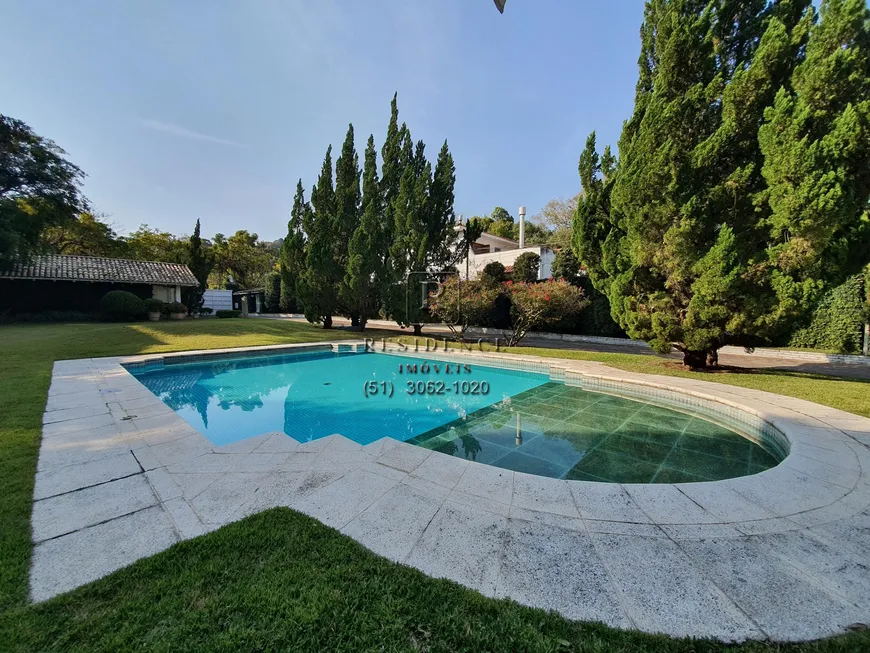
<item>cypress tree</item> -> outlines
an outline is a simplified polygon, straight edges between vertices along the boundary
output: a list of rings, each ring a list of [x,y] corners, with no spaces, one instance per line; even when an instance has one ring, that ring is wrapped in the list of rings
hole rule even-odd
[[[436,270],[445,267],[452,257],[452,248],[456,240],[454,205],[455,197],[455,165],[446,140],[438,153],[430,190],[430,198],[427,217],[427,255],[428,265]]]
[[[828,0],[822,3],[822,22],[810,32],[815,14],[808,0],[786,0],[770,3],[752,0],[648,0],[642,30],[635,108],[620,137],[620,159],[614,171],[612,156],[598,159],[593,133],[578,165],[584,190],[574,220],[574,249],[597,289],[609,295],[612,315],[631,336],[645,339],[662,352],[676,345],[689,366],[699,367],[716,360],[715,351],[724,344],[754,345],[774,338],[833,278],[842,279],[860,257],[858,245],[867,220],[860,217],[867,201],[866,97],[867,11],[862,1]],[[827,188],[815,182],[825,175],[841,175],[841,181]],[[821,199],[833,196],[845,198],[833,212]]]
[[[306,266],[305,247],[305,240],[303,227],[306,217],[311,211],[310,205],[305,201],[302,180],[298,179],[290,220],[288,222],[288,232],[282,244],[280,255],[281,286],[280,295],[280,306],[282,310],[291,312],[299,309],[296,292],[296,283]]]
[[[391,270],[394,283],[392,291],[388,293],[390,314],[400,325],[414,325],[415,335],[420,333],[422,316],[421,293],[421,284],[427,281],[428,262],[428,231],[430,215],[430,191],[432,183],[432,167],[425,156],[425,144],[420,140],[414,147],[408,129],[403,125],[404,136],[401,156],[407,163],[402,176],[398,194],[393,202],[393,243],[390,249]]]
[[[606,293],[610,278],[603,266],[608,237],[611,245],[622,234],[615,220],[611,219],[610,203],[615,167],[615,162],[608,147],[600,158],[596,148],[596,133],[592,132],[587,139],[585,148],[579,159],[578,168],[583,192],[578,199],[578,204],[573,221],[572,247],[578,259],[586,265],[590,279],[594,280],[601,291]]]
[[[397,92],[391,102],[391,116],[388,126],[386,138],[381,152],[382,158],[382,171],[380,185],[384,210],[388,217],[392,218],[392,204],[399,191],[401,180],[405,165],[402,159],[402,149],[405,125],[400,129],[398,121]]]
[[[770,232],[769,264],[775,268],[771,281],[782,306],[814,306],[824,292],[840,284],[847,275],[857,272],[870,256],[870,225],[866,212],[870,188],[870,13],[864,0],[825,0],[820,7],[821,20],[812,27],[803,61],[795,69],[791,85],[780,88],[765,115],[767,121],[758,132],[764,159],[763,174],[769,188],[765,196],[771,210],[768,220]]]
[[[358,326],[360,331],[364,331],[367,320],[377,315],[383,285],[387,282],[382,254],[389,246],[388,236],[384,228],[382,204],[382,191],[379,184],[377,168],[377,155],[373,136],[370,135],[365,153],[362,195],[363,214],[359,224],[350,240],[347,269],[344,282],[345,294],[344,300],[351,312],[359,318]]]
[[[188,291],[185,301],[190,314],[198,313],[202,306],[204,293],[207,286],[208,277],[213,266],[213,259],[204,249],[202,245],[200,220],[197,219],[194,231],[190,238],[188,246],[189,260],[189,268],[198,281],[198,286]]]
[[[339,310],[351,318],[353,324],[358,326],[359,316],[344,300],[348,295],[348,290],[343,286],[349,258],[349,243],[360,222],[361,204],[359,159],[355,148],[353,127],[351,123],[348,129],[341,153],[336,162],[335,213],[333,229],[334,255],[334,280],[338,287]]]
[[[321,321],[324,329],[332,328],[332,316],[336,311],[338,289],[335,258],[335,193],[333,184],[331,144],[326,153],[317,185],[312,189],[311,202],[313,209],[307,218],[305,230],[308,240],[306,255],[306,269],[297,281],[297,295],[303,304],[306,318],[311,322]]]

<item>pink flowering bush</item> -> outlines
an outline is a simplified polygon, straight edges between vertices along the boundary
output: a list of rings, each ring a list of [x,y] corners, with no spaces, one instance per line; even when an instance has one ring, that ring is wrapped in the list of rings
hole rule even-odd
[[[468,327],[485,323],[494,305],[500,290],[499,286],[490,284],[480,280],[461,281],[455,276],[451,276],[447,281],[439,286],[438,290],[430,294],[429,309],[431,314],[435,316],[447,325],[456,339],[463,340],[465,332]]]
[[[515,346],[532,330],[545,328],[556,324],[568,315],[579,313],[589,304],[581,289],[562,280],[549,280],[539,283],[506,283],[503,288],[509,295],[511,302],[512,331],[506,333],[508,346]]]
[[[481,280],[461,281],[452,277],[431,294],[429,306],[430,312],[444,322],[451,330],[457,339],[463,340],[467,327],[485,325],[490,321],[499,294],[510,299],[510,315],[512,328],[504,332],[508,346],[516,346],[530,330],[545,328],[557,324],[567,316],[579,313],[590,303],[585,299],[582,289],[562,281],[549,280],[537,283],[516,282],[509,279],[498,286]]]

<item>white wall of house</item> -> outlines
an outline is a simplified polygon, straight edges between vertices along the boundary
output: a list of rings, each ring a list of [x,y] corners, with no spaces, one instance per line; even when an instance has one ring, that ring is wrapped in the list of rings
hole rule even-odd
[[[204,291],[203,308],[210,308],[214,311],[223,310],[232,310],[233,304],[232,290],[220,290],[208,289]]]
[[[534,246],[518,249],[482,254],[470,254],[468,261],[468,278],[475,279],[487,264],[494,261],[502,263],[505,267],[512,266],[518,257],[529,252],[536,254],[540,257],[541,261],[539,268],[538,280],[548,279],[552,274],[552,266],[555,254],[548,246]],[[464,261],[459,266],[460,273],[465,279],[466,266]]]

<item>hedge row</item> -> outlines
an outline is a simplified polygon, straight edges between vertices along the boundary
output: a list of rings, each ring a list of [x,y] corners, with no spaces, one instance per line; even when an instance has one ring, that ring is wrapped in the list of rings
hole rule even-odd
[[[865,279],[863,275],[857,275],[825,295],[814,312],[810,322],[794,331],[787,343],[789,347],[822,349],[842,353],[861,353],[863,344],[863,328],[868,318],[868,296],[865,290]]]

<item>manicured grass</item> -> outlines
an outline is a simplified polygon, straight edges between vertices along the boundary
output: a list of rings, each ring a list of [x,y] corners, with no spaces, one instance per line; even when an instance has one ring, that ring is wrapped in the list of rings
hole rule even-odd
[[[106,578],[40,605],[26,605],[27,571],[30,555],[29,514],[42,416],[53,360],[207,348],[259,345],[359,337],[352,332],[328,332],[292,321],[252,320],[208,320],[146,324],[18,325],[0,327],[0,356],[5,365],[0,381],[0,598],[0,649],[14,651],[222,650],[549,651],[748,651],[831,652],[870,650],[870,635],[863,632],[806,645],[782,646],[752,643],[733,649],[714,643],[671,639],[570,622],[552,614],[486,598],[446,581],[434,580],[373,555],[348,538],[311,519],[283,508],[268,511],[141,561]],[[867,415],[869,399],[843,398],[867,384],[774,372],[762,374],[733,374],[701,377],[790,394]],[[697,377],[651,357],[520,348],[514,352],[600,361],[634,371]]]
[[[0,531],[0,610],[23,603],[27,595],[27,573],[30,556],[30,508],[39,443],[42,416],[54,360],[201,349],[278,344],[290,342],[308,342],[340,338],[358,338],[359,334],[342,331],[326,331],[306,324],[264,319],[208,319],[171,322],[124,324],[91,323],[87,324],[8,325],[0,327],[0,357],[3,367],[0,377]]]
[[[289,509],[279,508],[256,515],[142,561],[72,593],[40,605],[11,610],[0,617],[0,638],[6,651],[65,651],[112,652],[126,650],[172,651],[500,651],[629,651],[708,652],[734,650],[717,643],[670,639],[563,620],[557,615],[487,598],[448,581],[427,578],[423,574],[380,558],[336,531]],[[868,650],[870,637],[862,634],[842,637],[817,644],[775,647],[754,643],[738,648],[742,651],[837,652]]]
[[[733,370],[727,369],[696,372],[685,369],[678,361],[648,355],[615,353],[604,353],[532,347],[500,348],[500,352],[504,353],[601,362],[618,369],[632,372],[698,379],[770,392],[807,400],[870,418],[870,380],[846,379],[808,373],[764,368]],[[391,338],[413,345],[413,337]],[[443,347],[443,340],[438,340],[439,347]],[[453,343],[449,343],[451,347],[458,347]]]
[[[697,379],[775,393],[811,401],[849,412],[870,417],[870,381],[866,380],[839,378],[807,373],[766,368],[696,372],[689,371],[672,360],[640,355],[622,354],[587,354],[586,360],[595,360],[616,368],[638,373],[655,374]],[[570,358],[581,357],[585,352],[567,352],[562,350],[527,348],[515,348],[516,353],[535,354],[543,356]]]

